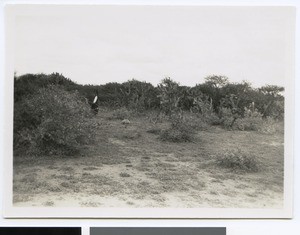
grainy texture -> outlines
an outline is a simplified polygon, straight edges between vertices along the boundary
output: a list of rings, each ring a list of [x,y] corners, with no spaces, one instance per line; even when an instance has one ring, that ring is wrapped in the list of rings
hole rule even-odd
[[[86,147],[81,155],[65,158],[60,156],[48,158],[41,156],[34,158],[24,156],[14,157],[14,183],[13,196],[15,206],[43,206],[50,207],[71,206],[94,207],[205,207],[224,208],[228,207],[243,208],[279,208],[283,206],[283,173],[284,159],[283,130],[272,134],[268,134],[255,131],[230,131],[217,127],[211,127],[206,130],[196,131],[193,142],[173,143],[159,140],[157,133],[149,130],[167,129],[171,124],[166,121],[161,123],[153,124],[145,117],[133,117],[129,126],[125,128],[118,119],[111,119],[112,111],[104,110],[94,117],[98,125],[95,144]],[[256,157],[258,162],[258,170],[254,172],[235,171],[217,164],[217,158],[227,150],[233,150],[237,148]]]

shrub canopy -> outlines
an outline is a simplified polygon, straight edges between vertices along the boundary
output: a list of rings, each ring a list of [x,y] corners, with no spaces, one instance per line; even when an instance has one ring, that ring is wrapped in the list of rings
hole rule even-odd
[[[50,85],[46,88],[40,88],[35,94],[26,97],[19,102],[15,102],[14,117],[14,143],[15,147],[20,147],[15,149],[22,149],[27,151],[48,154],[71,154],[80,150],[81,146],[92,141],[94,130],[94,125],[91,118],[91,110],[85,98],[81,97],[77,92],[66,91],[57,86]]]

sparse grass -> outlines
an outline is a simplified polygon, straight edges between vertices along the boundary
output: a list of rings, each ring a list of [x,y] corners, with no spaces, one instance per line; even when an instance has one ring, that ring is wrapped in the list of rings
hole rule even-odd
[[[48,188],[48,191],[53,192],[61,192],[62,190],[59,186],[55,185],[50,185],[52,186],[48,186],[47,190]]]
[[[283,188],[283,132],[276,132],[271,135],[256,131],[247,132],[243,131],[228,131],[218,127],[211,127],[206,130],[194,131],[193,142],[177,142],[161,141],[156,135],[146,132],[154,126],[143,117],[136,118],[128,128],[120,128],[119,120],[108,120],[99,113],[96,117],[103,121],[94,145],[89,146],[84,156],[76,155],[70,159],[59,156],[48,159],[42,156],[33,158],[29,156],[14,158],[14,204],[19,205],[25,205],[46,206],[42,203],[53,201],[53,206],[60,205],[67,200],[75,201],[83,207],[122,206],[147,207],[151,206],[166,207],[199,207],[209,205],[213,207],[249,207],[262,204],[270,207],[281,203]],[[258,168],[264,170],[252,171],[253,165],[246,163],[242,164],[242,170],[237,167],[229,168],[219,165],[213,156],[224,156],[224,149],[238,149],[244,154],[251,150],[251,155],[256,156]],[[123,134],[141,132],[141,137],[133,139],[123,138]],[[162,130],[168,129],[171,125],[165,121],[164,123],[156,123],[155,128]],[[229,200],[231,194],[241,200],[235,201]],[[266,194],[257,194],[262,189],[266,190]],[[251,172],[251,174],[239,174],[244,172]],[[37,199],[45,198],[44,202]],[[248,196],[255,193],[255,197]],[[250,153],[245,155],[250,157]]]
[[[131,115],[131,113],[128,109],[124,108],[122,108],[114,110],[111,114],[112,115],[108,117],[108,120],[118,120],[129,119]]]
[[[37,173],[29,173],[31,174],[26,174],[22,179],[21,177],[20,182],[27,184],[34,183],[37,181]]]
[[[13,203],[27,202],[31,200],[32,198],[32,196],[27,194],[23,194],[21,195],[14,195],[13,198]]]
[[[124,139],[134,140],[139,138],[141,137],[141,133],[139,132],[126,132],[128,133],[124,133],[121,138]]]
[[[53,207],[54,206],[54,202],[50,200],[49,200],[45,202],[44,201],[43,205],[49,207]]]
[[[67,166],[63,167],[62,168],[61,166],[60,171],[66,172],[69,172],[74,171],[73,167]]]
[[[213,195],[217,195],[220,194],[216,191],[210,191],[210,194]]]
[[[87,202],[82,202],[79,204],[83,207],[97,207],[102,204],[98,202],[86,201]]]
[[[60,167],[52,165],[51,165],[47,168],[50,169],[58,169]]]

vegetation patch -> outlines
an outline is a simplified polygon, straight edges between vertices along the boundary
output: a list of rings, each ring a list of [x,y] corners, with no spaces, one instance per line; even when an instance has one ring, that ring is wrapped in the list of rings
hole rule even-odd
[[[122,172],[121,174],[120,172],[120,177],[130,177],[130,174]]]
[[[148,130],[147,131],[147,132],[152,134],[159,135],[161,133],[161,129],[159,128],[152,128]]]
[[[189,133],[185,131],[183,131],[177,128],[171,128],[166,130],[165,130],[161,132],[160,137],[159,135],[160,140],[164,141],[175,142],[190,142],[193,140],[193,136]]]
[[[180,121],[174,120],[172,120],[171,127],[165,130],[161,131],[160,136],[159,134],[159,139],[163,141],[176,142],[192,142],[194,139],[195,130],[194,130],[193,126],[188,123],[181,120]]]
[[[90,143],[94,140],[95,126],[91,119],[91,111],[89,106],[79,94],[75,92],[68,92],[56,86],[49,86],[49,87],[39,89],[34,95],[26,97],[21,101],[15,104],[14,121],[14,150],[23,150],[15,154],[27,152],[33,154],[56,155],[60,154],[67,155],[72,155],[80,150],[82,146]]]
[[[54,74],[47,79],[47,75],[28,75],[15,78],[14,129],[14,174],[13,182],[14,202],[18,206],[58,206],[65,202],[91,207],[133,205],[137,207],[188,207],[217,206],[230,208],[234,207],[267,206],[282,205],[284,174],[284,128],[283,123],[284,109],[284,99],[281,87],[272,86],[253,88],[247,83],[230,83],[225,77],[213,76],[206,78],[204,83],[191,87],[183,86],[169,79],[165,79],[156,87],[145,82],[133,81],[100,85],[78,85]],[[98,97],[99,112],[94,114],[90,111],[96,93]],[[235,201],[226,200],[233,195],[241,200]],[[130,120],[129,125],[121,125],[124,119]],[[248,197],[252,192],[255,197]],[[256,172],[249,175],[245,172]],[[224,149],[234,149],[225,152]]]
[[[235,150],[226,151],[224,154],[217,156],[216,163],[220,166],[226,168],[228,168],[235,171],[256,172],[259,170],[259,163],[256,157],[250,154],[243,152],[239,149]]]

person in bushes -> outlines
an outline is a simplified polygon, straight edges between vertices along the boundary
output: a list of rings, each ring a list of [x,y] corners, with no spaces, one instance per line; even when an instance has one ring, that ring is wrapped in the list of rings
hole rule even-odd
[[[91,106],[92,110],[95,115],[97,114],[99,109],[98,106],[98,97],[96,94],[95,96]]]

